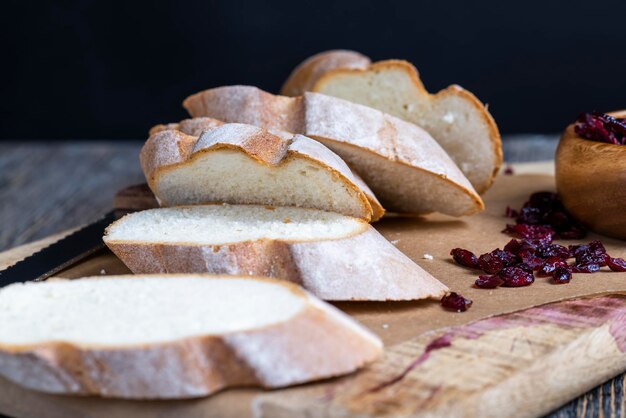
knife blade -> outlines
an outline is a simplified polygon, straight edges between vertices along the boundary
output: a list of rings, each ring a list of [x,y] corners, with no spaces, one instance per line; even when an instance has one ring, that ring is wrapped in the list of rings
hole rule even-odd
[[[0,272],[0,288],[15,283],[45,279],[85,258],[103,248],[104,244],[102,238],[105,228],[116,219],[115,212],[111,211],[98,220],[74,232],[29,256]]]
[[[38,280],[43,280],[68,267],[104,248],[103,237],[105,228],[122,215],[131,212],[158,207],[158,203],[150,189],[145,183],[128,187],[118,192],[115,196],[113,202],[114,210],[108,213],[98,220],[74,232],[16,263],[0,272],[0,288],[14,283]]]

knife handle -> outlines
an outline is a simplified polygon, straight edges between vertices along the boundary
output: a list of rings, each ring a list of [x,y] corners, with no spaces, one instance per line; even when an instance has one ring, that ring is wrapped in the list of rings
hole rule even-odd
[[[113,201],[113,207],[117,217],[123,216],[125,214],[132,212],[160,207],[154,195],[146,183],[126,187],[115,194]]]

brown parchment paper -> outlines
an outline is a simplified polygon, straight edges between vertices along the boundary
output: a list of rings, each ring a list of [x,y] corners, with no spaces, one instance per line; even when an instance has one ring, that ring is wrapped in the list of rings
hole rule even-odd
[[[569,285],[552,285],[547,278],[539,278],[534,285],[522,288],[474,289],[472,285],[477,274],[453,264],[449,255],[450,249],[456,247],[467,248],[479,254],[505,245],[511,238],[500,232],[509,220],[503,216],[506,205],[519,208],[532,192],[555,189],[553,176],[525,174],[512,176],[500,176],[484,197],[487,209],[479,215],[460,219],[434,214],[419,219],[397,218],[386,219],[374,225],[382,234],[417,263],[451,288],[474,301],[472,308],[464,313],[453,313],[443,310],[437,301],[368,303],[340,303],[336,305],[379,335],[388,346],[404,342],[424,332],[443,327],[459,325],[493,315],[511,312],[554,301],[596,294],[626,292],[626,273],[602,272],[590,275],[576,274]],[[252,389],[237,389],[229,390],[205,399],[182,401],[147,402],[54,396],[27,391],[0,379],[0,412],[21,417],[156,417],[234,417],[251,416],[251,401],[263,391]],[[110,253],[104,252],[58,275],[62,277],[73,278],[89,275],[129,273],[126,267]],[[616,257],[626,257],[626,242],[591,234],[583,241],[558,241],[563,244],[584,242],[601,238],[610,254]],[[432,260],[424,258],[425,254],[432,255]]]

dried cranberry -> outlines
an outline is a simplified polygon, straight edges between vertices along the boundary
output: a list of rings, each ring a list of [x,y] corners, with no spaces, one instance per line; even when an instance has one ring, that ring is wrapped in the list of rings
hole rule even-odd
[[[558,268],[563,267],[567,268],[567,263],[563,259],[555,257],[549,257],[544,263],[539,272],[547,276],[553,274]]]
[[[513,267],[517,267],[531,274],[533,274],[533,268],[527,264],[522,262],[523,263],[518,263],[513,266]]]
[[[540,208],[544,210],[553,208],[555,206],[561,206],[560,198],[557,193],[545,191],[535,192],[529,197],[529,201],[524,206]]]
[[[553,275],[553,282],[556,284],[563,284],[571,282],[572,274],[570,270],[567,266],[559,266],[554,270]]]
[[[476,287],[484,289],[492,289],[497,287],[503,284],[505,282],[497,275],[480,275],[475,282]]]
[[[586,233],[585,229],[566,211],[559,197],[556,193],[548,192],[538,192],[532,194],[529,199],[523,206],[516,219],[517,225],[534,226],[548,228],[552,231],[551,236],[532,228],[515,227],[509,224],[503,232],[519,235],[528,239],[540,239],[545,242],[550,242],[554,237],[577,239],[584,237]],[[514,213],[513,209],[507,208],[506,215]]]
[[[444,308],[454,310],[458,312],[466,311],[474,303],[470,300],[465,298],[461,295],[455,292],[451,292],[443,297],[441,300],[441,304]]]
[[[574,255],[576,259],[576,264],[597,264],[600,266],[606,265],[608,257],[606,250],[601,242],[596,240],[589,243],[590,244],[578,246],[574,251]]]
[[[551,227],[542,225],[517,224],[515,225],[507,224],[505,230],[502,231],[509,233],[513,235],[517,235],[530,240],[538,240],[546,244],[551,243],[554,236],[555,232]]]
[[[610,269],[615,272],[626,272],[626,260],[625,260],[621,258],[613,258],[609,257],[607,261],[607,264]]]
[[[459,248],[455,248],[451,250],[450,254],[453,258],[456,263],[466,267],[473,268],[479,268],[478,260],[476,256],[471,252],[467,250]]]
[[[626,119],[620,118],[615,118],[606,114],[598,112],[592,112],[590,113],[583,113],[579,115],[575,127],[576,134],[586,139],[605,143],[626,145]]]
[[[524,264],[528,265],[531,269],[535,270],[539,269],[543,265],[544,261],[542,258],[535,256],[534,250],[526,249],[519,251],[518,256]]]
[[[522,207],[520,214],[516,221],[519,224],[537,225],[541,223],[543,219],[543,212],[539,208],[533,207]]]
[[[543,258],[550,258],[554,257],[562,259],[567,259],[571,255],[568,248],[558,244],[550,244],[545,246],[538,248],[537,255]]]
[[[587,234],[586,230],[579,226],[571,226],[570,229],[561,231],[558,232],[558,236],[563,239],[580,239],[584,238]]]
[[[523,242],[515,239],[512,239],[505,245],[503,249],[508,252],[517,255],[521,248],[522,248]]]
[[[573,266],[571,266],[571,271],[574,273],[594,273],[600,270],[600,265],[592,263],[588,263],[590,264],[577,264]]]
[[[497,275],[504,281],[503,286],[508,287],[515,287],[528,286],[534,282],[534,278],[532,274],[518,267],[504,267]]]
[[[483,271],[487,273],[492,274],[499,272],[503,268],[514,264],[518,261],[516,255],[502,250],[498,248],[489,253],[482,254],[478,259],[478,264]]]

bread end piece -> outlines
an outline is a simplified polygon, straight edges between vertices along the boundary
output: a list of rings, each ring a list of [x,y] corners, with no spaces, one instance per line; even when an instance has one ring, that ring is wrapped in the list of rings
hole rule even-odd
[[[95,294],[110,295],[100,300],[104,307],[96,306],[91,309],[105,311],[113,296],[128,298],[128,309],[134,309],[138,289],[145,288],[162,299],[162,309],[149,304],[143,307],[150,312],[134,313],[136,321],[148,321],[153,314],[156,328],[164,315],[169,315],[167,322],[177,333],[183,326],[191,335],[157,342],[110,344],[102,338],[108,326],[89,342],[73,341],[59,342],[54,326],[47,327],[45,339],[31,343],[13,344],[0,341],[0,374],[14,382],[31,389],[55,394],[94,395],[110,398],[149,399],[181,399],[205,396],[228,387],[245,386],[277,388],[350,373],[378,358],[383,350],[380,339],[335,308],[318,300],[292,284],[264,278],[217,276],[168,275],[164,276],[116,276],[87,278],[58,282],[28,284],[1,290],[0,295],[19,292],[21,297],[32,300],[46,299],[44,306],[62,311],[76,309],[78,305],[51,301],[39,289],[52,293],[78,294],[76,288],[85,287]],[[239,305],[247,303],[271,309],[277,294],[284,301],[291,301],[292,308],[284,318],[275,315],[271,322],[251,328],[237,329],[241,323],[255,323],[259,319],[251,317],[251,309],[237,308],[237,319],[228,332],[201,332],[192,336],[195,328],[181,323],[177,328],[175,318],[166,309],[171,302],[192,311],[200,306],[185,304],[185,299],[176,301],[171,295],[184,295],[186,291],[204,295],[209,289],[215,294],[215,284],[220,284],[222,310],[212,307],[216,314],[228,318],[229,295],[237,296],[254,283],[255,294],[248,297],[233,297]],[[125,313],[115,304],[116,311],[90,321],[66,317],[76,327],[98,327],[98,321],[115,321],[115,317]],[[79,302],[79,315],[90,316],[90,306]],[[89,293],[83,289],[81,297],[91,301]],[[32,319],[46,322],[51,315]],[[185,321],[202,323],[202,317]],[[117,333],[131,332],[122,328]],[[124,293],[124,287],[132,288]]]
[[[280,94],[286,96],[300,96],[305,92],[310,90],[318,79],[325,73],[336,68],[360,68],[365,69],[371,64],[371,60],[364,55],[354,51],[346,50],[330,50],[313,55],[304,61],[294,69],[282,87]]]

